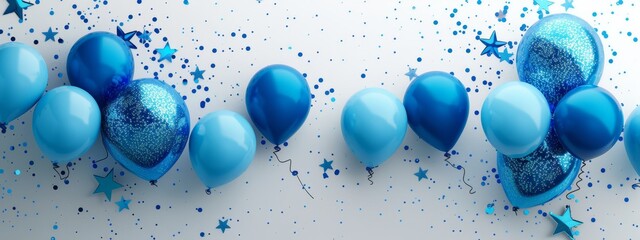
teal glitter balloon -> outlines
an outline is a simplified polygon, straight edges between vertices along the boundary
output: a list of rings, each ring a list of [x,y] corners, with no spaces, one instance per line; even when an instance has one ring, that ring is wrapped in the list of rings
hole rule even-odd
[[[179,158],[185,147],[189,136],[190,126],[189,112],[183,99],[172,87],[156,79],[144,79],[131,82],[116,98],[107,104],[103,111],[103,141],[107,149],[120,164],[138,176],[153,183],[167,172]]]
[[[536,23],[525,33],[519,46],[516,58],[518,75],[521,81],[530,83],[541,91],[551,106],[552,110],[565,94],[578,86],[588,84],[597,85],[602,74],[604,60],[602,43],[594,29],[585,21],[575,16],[568,14],[549,15]]]

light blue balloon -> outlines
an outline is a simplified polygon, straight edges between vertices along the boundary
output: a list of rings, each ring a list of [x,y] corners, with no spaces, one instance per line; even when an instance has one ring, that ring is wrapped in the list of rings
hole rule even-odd
[[[481,120],[483,129],[488,140],[499,152],[512,158],[518,158],[526,156],[534,151],[540,146],[548,132],[551,118],[551,113],[544,95],[538,90],[530,84],[522,82],[509,82],[494,89],[487,97],[482,107],[482,111]]]
[[[253,160],[256,149],[256,136],[251,126],[247,120],[240,115],[231,111],[224,110],[211,113],[202,118],[196,125],[191,134],[189,145],[189,153],[193,168],[203,183],[209,188],[217,187],[232,181],[239,176],[246,170]]]
[[[44,92],[48,81],[48,70],[44,59],[36,49],[21,43],[13,42],[0,45],[0,125],[6,124],[20,116],[29,110],[34,105]]]
[[[624,128],[624,143],[625,147],[629,160],[637,173],[640,175],[640,108],[636,108],[631,114],[628,118]]]
[[[367,88],[357,93],[348,100],[343,110],[341,123],[343,136],[349,148],[363,164],[370,168],[378,166],[392,156],[403,141],[407,128],[407,117],[405,109],[401,101],[396,97],[387,91],[379,88]]]
[[[101,120],[100,110],[96,102],[89,93],[79,88],[71,86],[63,86],[54,89],[45,94],[36,106],[33,116],[33,131],[36,142],[45,156],[49,158],[54,164],[63,164],[81,156],[92,147],[98,136],[100,128]]]

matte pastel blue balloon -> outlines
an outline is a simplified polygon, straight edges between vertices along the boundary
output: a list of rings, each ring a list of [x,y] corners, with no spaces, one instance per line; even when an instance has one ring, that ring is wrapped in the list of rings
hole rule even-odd
[[[133,57],[130,49],[121,38],[111,33],[105,32],[93,32],[82,37],[74,44],[69,53],[67,60],[67,72],[71,84],[83,89],[91,94],[100,106],[104,106],[106,102],[112,99],[131,81],[134,71]]]
[[[531,26],[524,35],[517,51],[516,64],[520,81],[530,83],[541,91],[553,109],[564,95],[578,86],[588,84],[597,85],[602,74],[604,62],[604,55],[601,41],[593,27],[578,17],[568,14],[555,14],[543,18]]]
[[[619,104],[613,95],[603,88],[591,85],[585,85],[577,88],[568,93],[559,103],[554,113],[554,127],[559,139],[565,148],[571,153],[579,158],[587,160],[595,158],[603,154],[613,147],[617,140],[620,136],[624,122],[622,112]]]
[[[453,148],[463,131],[467,121],[469,110],[469,102],[468,95],[465,88],[459,80],[450,74],[436,71],[423,74],[415,78],[407,89],[404,98],[404,106],[406,110],[409,125],[419,137],[440,151],[447,152]]]
[[[209,188],[217,187],[232,181],[243,173],[249,166],[253,160],[256,149],[256,139],[255,134],[250,124],[240,115],[234,112],[223,110],[211,113],[199,120],[192,132],[189,142],[189,154],[193,168],[203,183]]]
[[[501,153],[513,158],[524,157],[537,149],[544,140],[548,132],[551,119],[551,113],[547,102],[541,92],[531,85],[523,82],[509,82],[499,86],[490,92],[483,104],[481,118],[482,126],[485,134],[490,143]]]
[[[26,112],[38,101],[44,92],[47,85],[48,77],[48,70],[45,61],[37,50],[27,45],[20,43],[13,42],[0,45],[0,125],[6,124],[12,121]]]
[[[499,175],[499,182],[502,186],[507,197],[513,206],[521,208],[527,208],[545,203],[553,199],[561,194],[571,186],[580,171],[582,161],[565,151],[557,151],[552,148],[549,143],[556,141],[554,135],[549,134],[540,146],[540,147],[530,154],[521,158],[512,158],[500,153],[497,154],[497,167]]]
[[[626,124],[624,128],[624,143],[627,155],[629,160],[637,173],[640,175],[640,108],[636,108],[631,114],[628,118]]]
[[[139,177],[154,183],[168,171],[180,157],[188,141],[190,130],[190,119],[188,109],[181,95],[172,87],[163,82],[156,79],[133,80],[115,99],[107,103],[103,110],[102,136],[105,146],[114,159],[127,169]]]
[[[343,109],[341,122],[342,132],[344,138],[349,148],[363,164],[371,168],[378,166],[392,156],[403,141],[407,128],[407,118],[405,110],[400,100],[389,92],[385,90],[377,88],[367,88],[357,93],[350,98]]]
[[[285,65],[271,65],[262,69],[255,74],[248,85],[246,92],[246,106],[251,119],[261,133],[272,143],[276,145],[280,145],[289,139],[303,124],[309,112],[311,104],[311,94],[306,80],[297,70]]]
[[[101,117],[100,110],[95,100],[85,91],[79,88],[71,86],[61,86],[50,91],[41,98],[34,110],[32,127],[35,139],[37,144],[45,156],[49,158],[54,164],[64,164],[81,156],[93,146],[99,134],[101,122]]]

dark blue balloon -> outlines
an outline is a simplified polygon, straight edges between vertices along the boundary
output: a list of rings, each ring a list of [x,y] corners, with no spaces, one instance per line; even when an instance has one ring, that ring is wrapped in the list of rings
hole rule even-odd
[[[130,82],[117,97],[108,103],[103,110],[102,134],[104,144],[111,155],[123,166],[141,178],[154,182],[166,173],[176,162],[185,148],[190,132],[190,118],[186,104],[178,92],[170,86],[165,83],[155,79],[145,79]]]
[[[78,40],[73,46],[68,56],[67,63],[67,72],[71,85],[81,88],[91,94],[98,104],[102,106],[117,95],[132,79],[134,71],[134,66],[132,54],[129,48],[123,40],[117,36],[113,34],[105,32],[95,32],[86,35]]]
[[[311,96],[309,88],[305,78],[297,70],[285,65],[271,65],[262,69],[253,76],[247,88],[246,95],[246,104],[248,112],[253,122],[261,133],[272,143],[278,145],[282,144],[294,134],[299,129],[306,119],[310,109],[311,100]]]
[[[409,86],[404,97],[404,104],[407,114],[409,124],[419,137],[434,147],[445,152],[451,150],[459,138],[466,124],[469,110],[469,102],[468,95],[465,88],[459,80],[450,74],[442,72],[428,72],[417,77]]]
[[[513,206],[521,208],[526,208],[546,203],[559,195],[569,188],[580,171],[581,164],[581,160],[562,149],[553,149],[550,143],[556,142],[555,135],[549,133],[540,147],[530,154],[521,158],[512,158],[500,153],[497,154],[497,166],[499,174],[499,179],[507,197]]]
[[[559,103],[554,113],[554,124],[555,130],[561,142],[570,153],[582,159],[592,159],[603,154],[613,147],[622,132],[623,124],[623,115],[619,104],[613,95],[604,89],[593,85],[585,85],[577,88],[568,93]]]

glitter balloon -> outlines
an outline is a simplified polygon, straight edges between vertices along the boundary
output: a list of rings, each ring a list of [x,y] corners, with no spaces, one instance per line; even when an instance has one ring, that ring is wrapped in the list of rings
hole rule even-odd
[[[581,160],[577,158],[565,151],[556,154],[548,142],[553,142],[555,135],[548,135],[542,145],[532,153],[522,158],[512,158],[500,153],[497,154],[497,163],[500,181],[508,199],[515,207],[526,208],[542,204],[551,200],[559,195],[567,189],[575,179],[580,170],[581,164]]]
[[[517,69],[520,80],[531,84],[539,89],[553,108],[567,92],[581,85],[588,84],[597,85],[603,71],[603,48],[600,39],[592,27],[582,19],[568,14],[558,14],[545,17],[532,26],[525,34],[519,46],[516,59],[517,63]]]
[[[154,182],[166,173],[179,158],[188,140],[190,127],[189,113],[184,101],[175,90],[163,82],[153,79],[144,79],[131,82],[116,98],[107,104],[103,111],[103,124],[102,128],[104,144],[116,160],[130,171],[144,179]]]

